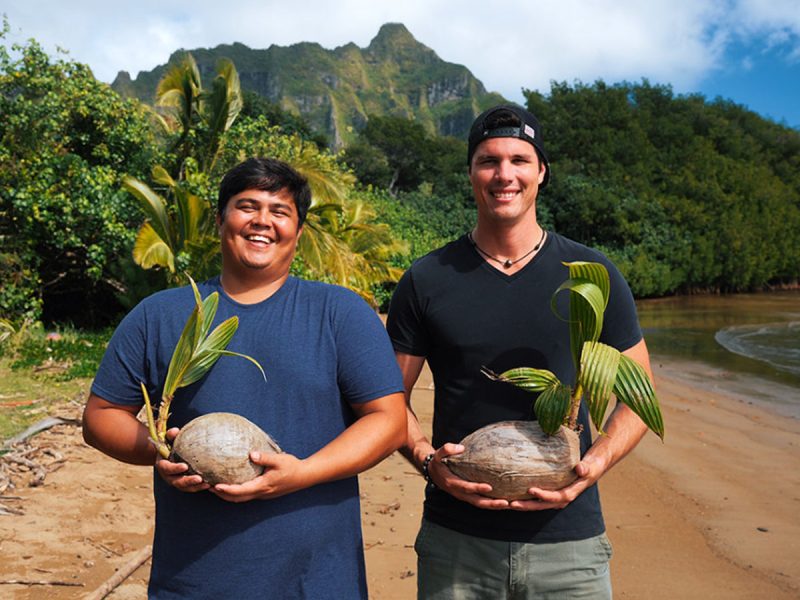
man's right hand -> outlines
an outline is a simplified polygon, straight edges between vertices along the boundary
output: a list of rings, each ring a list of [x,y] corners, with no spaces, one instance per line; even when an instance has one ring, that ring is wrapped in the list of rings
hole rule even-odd
[[[429,476],[435,485],[439,488],[460,500],[482,509],[493,510],[502,510],[509,509],[510,505],[507,500],[494,498],[484,495],[492,490],[491,485],[484,483],[478,483],[465,480],[458,477],[442,462],[444,458],[462,453],[465,448],[459,444],[447,443],[437,450],[429,464],[428,469]]]
[[[158,455],[154,466],[162,479],[170,485],[183,492],[197,492],[209,489],[210,485],[203,481],[201,476],[196,474],[188,475],[186,473],[189,469],[188,464],[181,462],[177,464]],[[179,431],[179,428],[172,428],[166,432],[168,441],[173,442]]]

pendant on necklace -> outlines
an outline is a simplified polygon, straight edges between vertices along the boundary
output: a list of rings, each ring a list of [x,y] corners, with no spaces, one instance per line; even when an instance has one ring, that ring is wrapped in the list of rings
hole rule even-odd
[[[514,264],[512,260],[508,259],[506,259],[506,260],[503,264],[504,268],[508,269],[509,268]]]

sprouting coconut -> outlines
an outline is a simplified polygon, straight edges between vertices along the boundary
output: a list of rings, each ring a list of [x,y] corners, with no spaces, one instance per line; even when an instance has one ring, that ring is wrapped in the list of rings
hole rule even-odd
[[[220,356],[225,355],[242,357],[256,365],[264,377],[264,371],[258,362],[246,355],[225,350],[238,327],[238,317],[231,317],[210,331],[217,310],[219,298],[216,291],[203,300],[193,280],[189,278],[194,291],[196,304],[185,326],[170,360],[157,419],[155,419],[149,396],[144,384],[140,384],[144,397],[148,428],[151,440],[163,458],[187,463],[191,473],[197,473],[208,483],[243,483],[261,474],[264,469],[248,460],[250,452],[276,453],[281,451],[278,445],[256,425],[242,416],[220,412],[206,414],[192,420],[181,429],[171,448],[166,436],[170,405],[176,390],[196,382],[208,372]]]
[[[527,391],[540,393],[533,405],[538,421],[507,421],[486,426],[465,437],[461,442],[466,451],[443,460],[460,478],[492,485],[490,496],[512,500],[530,498],[527,490],[532,487],[550,490],[560,489],[578,478],[573,469],[580,460],[578,413],[582,399],[586,400],[592,422],[602,436],[602,422],[612,393],[642,419],[645,424],[663,440],[664,432],[663,419],[651,381],[641,366],[612,347],[598,342],[610,291],[609,275],[603,264],[588,262],[567,262],[570,278],[554,292],[551,305],[555,314],[555,295],[567,289],[570,293],[569,326],[571,350],[576,369],[575,386],[564,385],[551,371],[524,367],[512,369],[498,375],[484,368],[483,373],[494,380],[507,382]]]
[[[212,485],[219,483],[244,483],[263,473],[264,468],[249,461],[249,451],[256,450],[263,452],[278,453],[282,451],[271,437],[249,420],[237,414],[221,412],[214,412],[195,418],[182,428],[173,443],[171,460],[188,464],[192,473],[200,474],[204,481]]]
[[[482,428],[464,438],[461,442],[465,447],[464,453],[443,459],[450,470],[463,479],[488,483],[492,486],[492,491],[485,494],[491,497],[512,500],[530,498],[527,490],[533,486],[545,489],[560,489],[575,480],[574,466],[580,461],[580,441],[577,433],[562,426],[555,435],[546,435],[536,421],[502,421]]]

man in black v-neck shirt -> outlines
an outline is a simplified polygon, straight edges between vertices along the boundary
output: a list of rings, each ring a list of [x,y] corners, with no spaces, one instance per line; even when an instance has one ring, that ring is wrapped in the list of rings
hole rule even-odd
[[[484,496],[490,486],[458,479],[440,460],[463,450],[456,442],[480,427],[502,420],[530,419],[534,396],[509,385],[489,380],[480,373],[483,365],[498,373],[521,365],[551,370],[564,382],[575,379],[567,324],[552,313],[549,302],[554,291],[569,275],[563,261],[598,261],[609,269],[611,292],[600,339],[642,364],[649,373],[649,359],[630,290],[615,266],[603,254],[540,227],[536,219],[536,196],[549,180],[549,165],[542,144],[540,127],[534,116],[516,105],[501,105],[479,115],[471,129],[468,154],[469,174],[479,215],[473,231],[416,261],[400,281],[391,304],[387,326],[403,375],[409,409],[409,437],[403,454],[428,478],[422,528],[417,539],[419,598],[523,598],[551,594],[561,597],[611,598],[608,562],[611,552],[605,533],[596,480],[634,448],[647,429],[628,407],[618,404],[604,429],[608,434],[592,442],[586,406],[580,411],[582,461],[576,468],[578,480],[559,491],[535,490],[535,500],[510,501]],[[435,398],[432,441],[426,439],[410,406],[410,394],[426,359],[434,376]],[[567,294],[562,294],[560,313],[566,314]]]

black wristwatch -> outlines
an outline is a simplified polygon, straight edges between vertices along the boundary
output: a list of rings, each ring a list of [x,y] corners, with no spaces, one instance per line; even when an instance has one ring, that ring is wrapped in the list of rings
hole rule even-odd
[[[429,466],[435,455],[434,453],[429,453],[425,458],[422,465],[422,472],[423,476],[426,481],[428,486],[434,488],[438,487],[431,478],[429,471]]]

